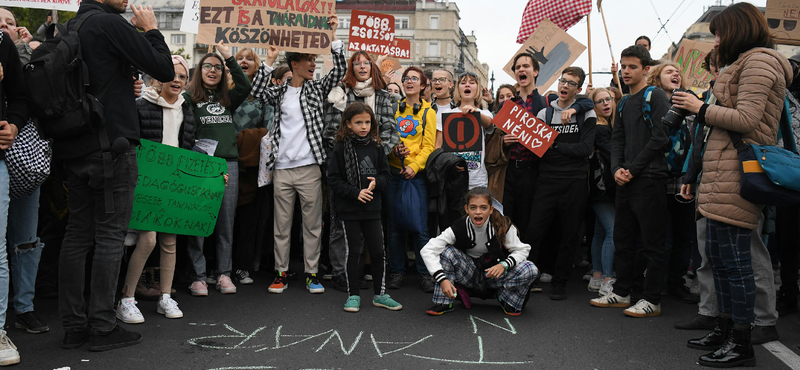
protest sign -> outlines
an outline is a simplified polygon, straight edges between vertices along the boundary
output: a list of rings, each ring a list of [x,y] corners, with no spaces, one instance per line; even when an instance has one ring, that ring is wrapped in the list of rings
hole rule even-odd
[[[335,33],[328,24],[329,17],[335,15],[335,0],[200,0],[199,26],[197,39],[199,43],[216,44],[221,41],[228,45],[244,47],[267,48],[270,44],[283,51],[300,52],[312,54],[330,54],[330,45]]]
[[[714,47],[713,43],[695,41],[684,38],[681,42],[675,57],[673,61],[679,65],[682,74],[686,81],[686,85],[696,89],[707,90],[709,87],[709,83],[714,77],[706,70],[702,66],[704,58]]]
[[[771,33],[776,38],[776,42],[784,44],[800,45],[800,30],[797,26],[800,19],[800,0],[767,0],[765,15]]]
[[[474,112],[470,114],[456,113],[442,113],[443,151],[448,152],[477,151],[482,151],[482,135],[480,123],[480,113]]]
[[[18,7],[25,8],[48,9],[56,10],[77,12],[80,4],[80,0],[0,0],[0,6],[5,7]],[[35,32],[35,29],[31,30]]]
[[[512,57],[503,69],[509,76],[516,77],[511,69],[514,56],[524,52],[531,54],[539,63],[539,72],[536,85],[548,89],[561,75],[561,71],[572,64],[583,52],[587,48],[548,19],[545,18],[517,52]]]
[[[227,171],[226,160],[146,140],[141,140],[141,145],[137,150],[138,178],[134,194],[134,202],[129,228],[140,230],[173,233],[181,235],[209,236],[214,229],[225,189],[224,175]]]
[[[395,24],[394,17],[391,15],[356,10],[352,10],[349,33],[348,50],[353,51],[363,51],[373,54],[385,55],[389,54],[388,50],[395,36]]]
[[[379,67],[381,72],[385,75],[388,71],[396,71],[402,69],[402,66],[398,58],[393,57],[387,57],[382,60]]]
[[[410,40],[402,39],[395,39],[393,42],[393,46],[389,48],[389,53],[388,55],[404,59],[411,59],[410,50],[411,52],[411,45]]]
[[[504,102],[502,109],[494,117],[492,121],[494,125],[508,134],[517,136],[519,142],[538,156],[542,157],[552,144],[559,133],[550,128],[550,126],[513,102],[508,100]]]
[[[186,0],[185,2],[180,29],[180,31],[194,34],[198,33],[199,22],[200,12],[200,0]]]

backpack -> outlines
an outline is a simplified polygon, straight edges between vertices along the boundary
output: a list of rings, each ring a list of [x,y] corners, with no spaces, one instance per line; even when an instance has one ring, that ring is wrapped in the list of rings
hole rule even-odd
[[[64,24],[55,24],[48,26],[46,40],[32,54],[30,62],[23,67],[23,74],[30,91],[31,111],[38,119],[42,133],[47,137],[55,139],[65,139],[85,133],[93,129],[93,124],[100,125],[103,119],[102,108],[98,100],[110,86],[110,80],[96,96],[86,93],[89,83],[89,70],[83,59],[78,31],[86,20],[92,16],[103,12],[98,10],[89,12],[76,20],[75,26],[69,31]],[[59,35],[53,36],[57,29]]]
[[[668,133],[669,141],[664,150],[665,157],[669,174],[673,177],[680,177],[684,172],[683,170],[686,159],[689,145],[691,144],[689,130],[685,120],[677,127],[669,127]],[[643,106],[643,112],[644,118],[651,131],[653,128],[651,113],[652,113],[652,108],[650,103],[653,91],[657,88],[654,86],[647,86],[644,94],[645,102]],[[630,95],[626,95],[620,101],[618,107],[618,112],[620,119],[622,116],[623,108],[627,100]]]
[[[794,132],[795,128],[793,126],[797,126],[797,123],[800,122],[800,102],[798,102],[789,90],[786,90],[784,105],[779,124],[780,129],[778,133],[778,145],[782,145],[785,149],[797,154],[798,153],[797,142],[797,138],[800,132]]]

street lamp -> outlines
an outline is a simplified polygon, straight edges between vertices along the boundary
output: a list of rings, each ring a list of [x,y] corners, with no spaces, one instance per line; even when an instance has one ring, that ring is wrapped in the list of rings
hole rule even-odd
[[[490,79],[491,83],[491,86],[490,91],[493,96],[494,94],[494,82],[495,80],[494,73],[492,70],[492,74]]]
[[[456,69],[456,74],[459,75],[464,72],[465,72],[464,65],[464,49],[467,45],[466,44],[466,38],[462,31],[460,31],[461,36],[461,40],[459,45],[460,51],[460,57],[458,65]]]

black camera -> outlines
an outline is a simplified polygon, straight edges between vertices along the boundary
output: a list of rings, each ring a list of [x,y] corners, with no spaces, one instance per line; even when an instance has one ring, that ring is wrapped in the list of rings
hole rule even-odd
[[[690,112],[684,109],[678,108],[673,105],[675,104],[671,102],[672,105],[666,114],[662,117],[662,122],[669,127],[679,127],[682,122],[685,118]],[[685,90],[681,88],[676,88],[678,89],[673,90],[673,98],[675,93],[680,92],[686,92],[699,99],[695,93],[689,90]]]

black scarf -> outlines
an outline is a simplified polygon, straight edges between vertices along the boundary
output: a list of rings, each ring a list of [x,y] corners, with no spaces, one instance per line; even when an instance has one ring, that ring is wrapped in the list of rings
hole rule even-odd
[[[360,137],[354,134],[344,140],[344,152],[345,166],[347,182],[351,185],[359,189],[362,189],[360,173],[358,163],[358,157],[354,145],[368,145],[372,140],[370,136]]]

